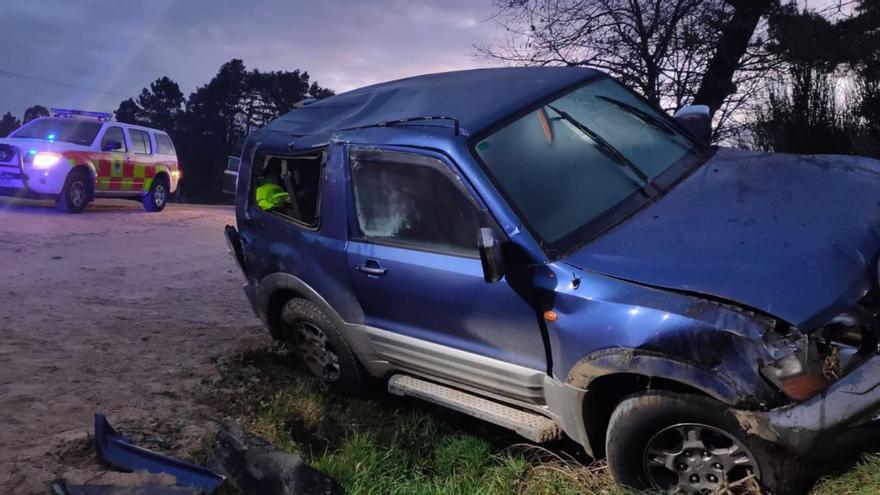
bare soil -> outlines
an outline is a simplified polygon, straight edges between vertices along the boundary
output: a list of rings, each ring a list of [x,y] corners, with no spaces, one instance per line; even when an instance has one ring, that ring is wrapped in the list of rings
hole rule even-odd
[[[222,226],[234,221],[231,207],[171,205],[159,214],[143,212],[139,202],[99,200],[80,215],[61,214],[48,202],[0,199],[0,494],[47,493],[46,482],[62,476],[72,482],[125,483],[126,477],[101,466],[94,455],[91,436],[94,412],[103,412],[115,427],[145,447],[184,457],[200,450],[203,437],[216,426],[218,411],[200,397],[201,383],[215,376],[217,358],[267,344],[269,339],[241,291],[242,277],[226,250]]]

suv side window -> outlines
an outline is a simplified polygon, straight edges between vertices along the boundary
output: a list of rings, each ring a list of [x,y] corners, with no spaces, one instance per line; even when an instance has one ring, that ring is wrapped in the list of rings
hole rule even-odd
[[[461,256],[477,256],[476,238],[480,223],[479,209],[443,162],[433,158],[409,153],[387,152],[362,152],[351,155],[351,180],[354,193],[356,213],[361,236],[367,240]]]
[[[154,134],[155,138],[157,147],[157,153],[164,155],[175,155],[175,149],[171,140],[166,134],[156,133]]]
[[[127,152],[127,147],[122,128],[114,126],[106,129],[101,141],[101,151],[110,151]],[[120,143],[120,147],[115,149],[109,150],[107,144],[113,142]]]
[[[129,133],[131,140],[133,153],[148,155],[152,153],[152,148],[148,132],[135,129],[129,129]]]
[[[320,194],[325,153],[321,150],[301,155],[289,156],[266,156],[255,158],[252,185],[251,200],[256,207],[263,211],[278,215],[310,228],[316,228],[319,222]]]

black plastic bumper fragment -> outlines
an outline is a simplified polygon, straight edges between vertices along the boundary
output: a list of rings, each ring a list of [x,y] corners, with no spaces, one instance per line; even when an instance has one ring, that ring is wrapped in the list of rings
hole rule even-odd
[[[151,473],[165,473],[175,476],[177,485],[187,487],[194,487],[206,493],[211,493],[224,481],[223,477],[204,467],[173,458],[133,445],[131,441],[116,432],[110,425],[102,414],[95,413],[95,444],[98,457],[106,463],[121,470],[130,471],[146,470]]]

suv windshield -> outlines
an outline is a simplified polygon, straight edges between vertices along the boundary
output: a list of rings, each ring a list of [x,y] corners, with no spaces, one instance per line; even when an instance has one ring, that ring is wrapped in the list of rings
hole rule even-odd
[[[552,257],[581,243],[634,212],[671,184],[693,164],[701,150],[692,140],[681,133],[668,117],[613,80],[605,78],[586,84],[506,125],[476,143],[476,152],[498,187]]]
[[[84,120],[67,118],[41,118],[28,123],[13,133],[10,137],[17,138],[28,138],[70,143],[88,146],[92,144],[102,126],[101,122],[96,122]]]

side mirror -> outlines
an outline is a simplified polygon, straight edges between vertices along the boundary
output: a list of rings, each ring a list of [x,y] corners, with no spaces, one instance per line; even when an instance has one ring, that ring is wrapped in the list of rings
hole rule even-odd
[[[477,242],[484,275],[484,280],[488,283],[494,283],[500,280],[504,276],[505,268],[504,258],[501,247],[501,244],[495,237],[494,231],[490,228],[479,228]]]
[[[102,151],[108,152],[121,150],[123,147],[121,142],[117,141],[110,140],[108,141],[104,141],[102,147]]]
[[[708,144],[711,140],[712,133],[710,108],[706,105],[687,105],[678,110],[674,115],[674,119],[684,128],[695,137]]]

